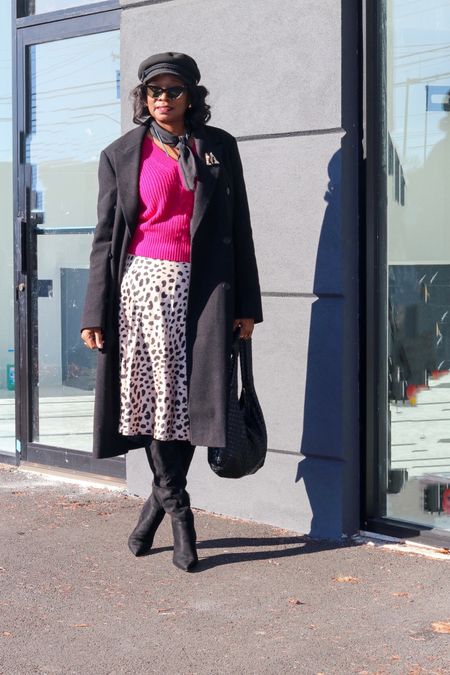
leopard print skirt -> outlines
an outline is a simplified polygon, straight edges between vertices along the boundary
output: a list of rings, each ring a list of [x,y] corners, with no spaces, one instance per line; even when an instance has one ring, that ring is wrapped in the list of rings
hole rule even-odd
[[[158,440],[189,440],[189,425],[187,395],[186,352],[186,317],[190,270],[190,263],[154,259],[128,254],[120,292],[119,325],[120,353],[120,398],[121,406],[119,432],[124,435],[147,434]]]

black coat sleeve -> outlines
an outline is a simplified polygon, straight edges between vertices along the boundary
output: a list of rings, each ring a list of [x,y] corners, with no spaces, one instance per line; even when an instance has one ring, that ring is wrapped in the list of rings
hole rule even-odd
[[[241,160],[236,140],[232,138],[230,152],[230,161],[232,169],[233,193],[233,234],[235,261],[235,318],[253,318],[258,323],[263,321],[260,287],[253,239],[248,202]]]
[[[108,155],[103,151],[100,156],[98,173],[99,187],[97,210],[97,224],[95,230],[90,258],[90,266],[88,284],[82,318],[81,329],[98,327],[104,329],[105,325],[106,308],[111,279],[110,266],[111,244],[117,197],[117,191],[116,176]]]

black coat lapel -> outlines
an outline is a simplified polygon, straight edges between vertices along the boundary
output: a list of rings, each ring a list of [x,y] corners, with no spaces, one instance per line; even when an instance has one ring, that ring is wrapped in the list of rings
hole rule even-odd
[[[147,125],[142,125],[125,137],[123,146],[119,145],[116,149],[116,172],[119,195],[126,223],[131,235],[135,228],[139,202],[139,171],[142,145],[147,129]]]
[[[213,192],[220,170],[221,154],[221,144],[217,140],[213,140],[208,137],[207,127],[203,127],[193,132],[197,154],[196,158],[198,177],[195,195],[194,206],[190,230],[192,240],[201,221],[205,213]],[[206,163],[211,162],[217,161],[218,163]]]

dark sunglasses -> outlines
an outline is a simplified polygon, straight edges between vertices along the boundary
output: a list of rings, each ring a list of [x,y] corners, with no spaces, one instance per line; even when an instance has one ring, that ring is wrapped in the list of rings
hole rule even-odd
[[[161,97],[165,92],[169,100],[175,100],[181,97],[187,87],[182,85],[178,85],[165,88],[158,86],[150,85],[146,85],[147,94],[153,99],[157,99]]]

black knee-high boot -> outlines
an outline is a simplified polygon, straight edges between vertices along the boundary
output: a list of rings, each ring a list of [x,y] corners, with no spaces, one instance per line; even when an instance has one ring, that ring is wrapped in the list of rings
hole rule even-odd
[[[190,571],[198,564],[198,557],[196,549],[196,533],[194,525],[194,518],[192,510],[190,508],[182,514],[172,514],[172,528],[174,543],[173,564],[184,571]]]
[[[136,526],[128,539],[128,545],[132,553],[136,556],[141,556],[148,555],[151,551],[155,534],[165,515],[165,511],[157,496],[157,490],[155,490],[155,480],[153,480],[153,490],[142,509]],[[193,456],[195,447],[186,442],[181,449],[181,460],[184,477],[186,478]],[[150,445],[146,449],[147,457],[154,476],[157,472],[153,461]]]
[[[189,445],[187,442],[177,441],[162,441],[154,440],[150,447],[151,456],[155,471],[154,486],[154,493],[158,501],[171,517],[174,542],[173,564],[183,570],[191,571],[198,561],[196,549],[196,534],[194,526],[194,517],[190,507],[190,500],[186,489],[186,474],[183,459],[183,454]]]

